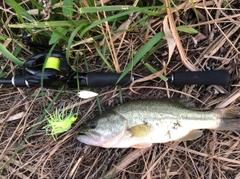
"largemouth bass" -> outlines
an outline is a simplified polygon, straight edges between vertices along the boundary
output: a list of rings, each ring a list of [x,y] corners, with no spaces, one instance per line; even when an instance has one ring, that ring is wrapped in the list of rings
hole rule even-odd
[[[234,130],[240,130],[240,109],[235,107],[209,110],[195,110],[188,107],[187,108],[188,102],[183,100],[169,99],[162,99],[158,100],[139,100],[126,103],[107,111],[95,119],[91,120],[80,128],[80,135],[76,136],[79,141],[89,145],[98,146],[106,148],[126,148],[130,147],[137,148],[142,148],[149,147],[154,143],[162,143],[172,141],[192,140],[202,136],[202,131],[198,129]]]

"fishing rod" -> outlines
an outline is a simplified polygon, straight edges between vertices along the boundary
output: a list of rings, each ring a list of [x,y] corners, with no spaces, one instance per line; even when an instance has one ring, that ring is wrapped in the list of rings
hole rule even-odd
[[[122,86],[127,85],[141,77],[128,74],[124,76],[120,81],[119,78],[122,73],[102,72],[90,72],[86,73],[74,72],[68,64],[64,54],[60,51],[54,49],[49,56],[49,48],[42,45],[31,42],[29,37],[24,32],[22,39],[23,43],[27,45],[32,46],[41,50],[45,50],[43,52],[36,55],[29,59],[23,64],[23,68],[21,73],[16,75],[9,78],[0,78],[0,84],[11,84],[16,87],[41,87],[41,82],[43,87],[48,88],[59,88],[66,84],[70,88],[77,88],[77,85],[88,87],[99,87],[120,85]],[[224,86],[228,84],[230,79],[230,76],[228,72],[224,70],[217,70],[215,71],[198,71],[178,72],[174,72],[170,75],[167,76],[168,82],[169,82],[175,85],[185,85],[189,84],[208,85],[220,85]]]

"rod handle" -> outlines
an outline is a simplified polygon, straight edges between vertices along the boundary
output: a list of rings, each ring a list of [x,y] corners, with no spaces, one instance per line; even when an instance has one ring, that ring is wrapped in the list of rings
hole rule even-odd
[[[174,72],[172,75],[172,83],[175,85],[198,84],[199,85],[218,85],[225,86],[229,83],[230,77],[229,73],[225,70],[217,70],[215,71],[198,71],[180,72]]]
[[[122,73],[115,73],[107,72],[109,73],[99,72],[89,72],[88,74],[87,72],[86,81],[88,87],[102,87],[106,86],[123,85],[121,86],[131,84],[132,80],[132,76],[129,74],[125,75],[117,84],[117,82],[121,74]]]

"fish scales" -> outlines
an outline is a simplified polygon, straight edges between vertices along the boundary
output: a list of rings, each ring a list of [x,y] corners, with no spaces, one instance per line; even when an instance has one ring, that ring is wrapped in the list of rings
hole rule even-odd
[[[122,105],[113,110],[119,114],[123,116],[128,122],[128,127],[132,127],[140,123],[144,124],[145,123],[153,124],[151,125],[155,126],[155,124],[160,124],[164,126],[171,126],[177,122],[184,127],[190,126],[191,130],[195,126],[197,130],[200,124],[202,128],[209,128],[209,124],[210,122],[213,128],[219,124],[220,120],[218,120],[218,114],[214,113],[211,111],[198,111],[186,108],[184,105],[174,104],[174,101],[164,100],[160,101],[154,100],[155,101],[149,100],[142,100],[141,103],[131,102],[125,104],[127,105]],[[215,120],[208,120],[213,119]]]
[[[80,135],[76,136],[79,141],[90,145],[99,146],[107,148],[125,148],[129,147],[140,148],[148,147],[152,145],[152,143],[160,143],[178,140],[178,141],[185,140],[192,140],[200,137],[202,133],[201,129],[233,130],[240,129],[239,108],[229,108],[209,110],[196,110],[189,108],[189,101],[178,99],[161,99],[159,100],[138,100],[125,103],[108,111],[96,118],[87,122],[87,123],[80,128]]]

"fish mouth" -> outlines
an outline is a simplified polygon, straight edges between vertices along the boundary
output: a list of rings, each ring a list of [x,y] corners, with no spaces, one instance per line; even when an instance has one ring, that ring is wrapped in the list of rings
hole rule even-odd
[[[82,136],[84,136],[92,139],[95,140],[94,136],[87,132],[79,132],[77,136],[77,137]]]
[[[90,145],[98,145],[99,143],[98,136],[95,135],[87,132],[81,132],[77,135],[76,139],[77,137],[77,140],[83,143]]]

